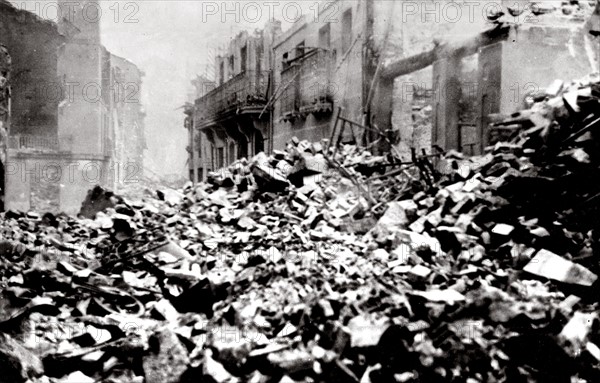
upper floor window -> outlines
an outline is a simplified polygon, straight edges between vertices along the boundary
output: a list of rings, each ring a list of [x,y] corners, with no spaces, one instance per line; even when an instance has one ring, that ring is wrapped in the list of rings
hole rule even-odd
[[[289,61],[288,63],[289,58],[289,54],[288,52],[284,52],[282,56],[282,70],[284,70],[288,68],[289,66]]]
[[[352,9],[348,9],[343,13],[342,20],[342,53],[345,54],[350,49],[352,42],[352,28],[353,30],[352,23]]]
[[[242,47],[240,51],[240,56],[241,72],[245,72],[247,69],[247,45],[246,45]]]
[[[305,42],[303,41],[296,46],[295,51],[295,58],[297,58],[303,56],[305,52]]]
[[[229,58],[229,78],[233,77],[235,69],[235,59],[234,55],[231,55]]]
[[[219,85],[222,85],[224,82],[224,76],[225,78],[224,69],[224,62],[222,61],[220,62],[219,75]]]
[[[329,49],[331,44],[331,25],[332,24],[328,23],[319,29],[319,47],[325,49]]]

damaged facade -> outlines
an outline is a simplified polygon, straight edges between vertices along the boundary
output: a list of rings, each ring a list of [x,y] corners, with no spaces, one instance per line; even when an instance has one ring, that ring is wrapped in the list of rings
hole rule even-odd
[[[16,8],[6,1],[0,1],[0,43],[5,45],[6,49],[12,58],[12,72],[8,84],[10,88],[10,108],[6,125],[7,147],[2,177],[4,181],[4,204],[6,209],[57,209],[59,204],[60,184],[47,179],[56,179],[56,167],[47,166],[59,159],[58,134],[59,104],[62,98],[58,75],[58,61],[59,49],[65,40],[54,23],[43,20],[33,14]],[[46,169],[46,177],[41,177],[42,169]],[[47,199],[51,204],[43,203]]]
[[[6,157],[8,134],[8,124],[10,121],[10,77],[12,69],[12,59],[7,49],[4,45],[0,45],[0,175],[4,174],[5,170],[4,165],[6,162]],[[4,192],[5,188],[4,177],[0,176],[0,210],[4,210]]]
[[[189,135],[191,139],[189,146],[192,157],[190,162],[197,173],[191,179],[203,179],[207,173],[234,162],[238,158],[247,157],[271,148],[273,144],[270,140],[271,114],[267,104],[268,100],[270,81],[269,73],[271,58],[271,47],[274,39],[281,29],[280,23],[273,22],[264,29],[253,33],[243,32],[239,34],[231,41],[225,54],[217,56],[215,66],[217,77],[214,88],[195,101],[192,120],[188,120],[188,126],[193,126],[194,133]]]
[[[123,164],[126,169],[122,167],[126,177],[133,181],[143,173],[144,164],[143,157],[144,151],[147,147],[144,132],[144,120],[146,113],[141,103],[141,90],[144,73],[135,64],[124,58],[111,54],[111,66],[113,81],[113,88],[115,92],[113,99],[115,103],[113,118],[115,130],[115,150],[114,161],[119,164]]]
[[[82,12],[88,2],[67,6],[73,13],[63,17],[56,23],[42,19],[31,13],[17,8],[3,0],[0,4],[0,41],[12,56],[13,68],[10,84],[12,89],[6,165],[2,176],[5,182],[5,208],[26,211],[33,209],[76,213],[90,188],[97,184],[114,188],[131,174],[141,175],[141,163],[134,162],[135,169],[127,169],[128,161],[140,161],[143,148],[143,116],[137,92],[137,105],[126,105],[127,86],[140,87],[141,75],[134,65],[109,53],[101,44],[99,23],[84,19]],[[127,83],[120,83],[124,77]]]
[[[544,93],[553,78],[578,78],[597,69],[598,57],[585,23],[593,8],[593,1],[559,5],[551,2],[509,1],[486,1],[468,5],[441,1],[419,1],[406,3],[376,0],[338,1],[323,4],[318,16],[306,15],[264,47],[270,54],[269,66],[260,68],[270,72],[267,102],[262,115],[271,112],[270,119],[261,122],[261,132],[270,145],[264,146],[264,150],[283,149],[292,137],[314,141],[329,137],[338,142],[357,142],[378,151],[391,151],[399,158],[409,157],[412,149],[429,152],[435,147],[445,150],[454,149],[471,155],[481,153],[489,143],[487,128],[494,114],[510,114]],[[224,142],[236,142],[235,135],[213,133],[204,163],[209,163],[203,174],[231,163],[234,159],[251,155]],[[233,54],[217,60],[217,89],[220,99],[237,96],[237,90],[228,90],[222,83],[232,73],[230,67],[239,68],[241,55]],[[209,94],[195,103],[193,120],[188,124],[198,131],[205,131],[205,116],[220,108],[206,102],[216,97]],[[504,9],[506,14],[502,19],[496,18],[492,11]],[[238,38],[230,44],[230,51],[239,49]],[[345,120],[344,134],[340,135]]]
[[[532,103],[536,97],[542,97],[554,78],[577,78],[598,69],[598,50],[589,48],[594,44],[585,23],[593,7],[592,2],[581,2],[577,5],[562,5],[550,2],[508,1],[488,1],[473,5],[469,14],[464,7],[459,18],[441,17],[447,4],[437,1],[429,4],[422,3],[418,10],[429,9],[431,18],[419,13],[409,12],[405,6],[394,7],[389,13],[404,21],[399,25],[395,25],[390,40],[401,40],[401,55],[383,52],[391,62],[382,69],[374,107],[374,124],[380,127],[392,127],[399,139],[394,142],[398,153],[405,153],[412,147],[429,150],[433,144],[445,150],[457,150],[470,155],[480,154],[489,143],[488,127],[494,114],[510,114]],[[497,21],[490,10],[506,12]],[[428,121],[424,131],[420,122],[424,116]]]
[[[275,82],[280,92],[274,96],[278,99],[274,104],[274,146],[281,149],[293,136],[315,142],[330,135],[334,119],[334,108],[343,107],[343,116],[361,123],[364,112],[364,85],[368,83],[368,67],[363,50],[366,46],[367,33],[365,29],[370,2],[344,1],[331,2],[320,13],[319,17],[306,16],[280,37],[273,46],[274,58],[273,70]]]

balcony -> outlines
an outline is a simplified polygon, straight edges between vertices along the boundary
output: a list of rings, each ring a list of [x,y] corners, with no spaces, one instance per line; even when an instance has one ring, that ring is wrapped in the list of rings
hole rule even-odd
[[[19,150],[47,151],[55,152],[59,150],[59,142],[57,137],[51,137],[31,135],[15,135],[10,137],[9,138],[9,148]]]
[[[236,115],[245,114],[260,114],[267,103],[267,93],[268,71],[246,71],[239,74],[199,99],[195,101],[196,117],[195,122],[199,128],[205,128],[213,123]]]
[[[281,112],[280,118],[284,120],[292,120],[298,117],[304,117],[310,114],[332,113],[333,107],[333,89],[331,80],[334,61],[331,52],[315,48],[302,56],[289,62],[289,66],[283,70],[281,74],[282,80],[282,86],[288,86],[283,92],[280,100]]]

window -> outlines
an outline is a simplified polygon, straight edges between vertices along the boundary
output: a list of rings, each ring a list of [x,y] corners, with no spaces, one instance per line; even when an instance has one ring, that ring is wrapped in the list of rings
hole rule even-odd
[[[247,69],[247,45],[246,45],[241,48],[240,55],[241,72],[245,72]]]
[[[229,78],[233,77],[235,69],[235,59],[234,55],[231,55],[229,58]]]
[[[289,53],[287,52],[282,55],[282,69],[284,70],[289,67],[289,62],[288,64],[289,57]]]
[[[220,63],[219,76],[219,85],[222,85],[224,82],[224,62],[221,61]]]
[[[214,145],[211,145],[211,170],[214,170],[215,168],[216,158],[215,149]]]
[[[346,54],[346,52],[350,49],[352,42],[352,9],[348,9],[343,13],[342,20],[342,54]]]
[[[319,47],[325,49],[329,49],[331,44],[331,26],[328,22],[326,25],[319,29]]]
[[[305,51],[305,42],[303,41],[297,45],[295,49],[295,58],[297,58],[303,56]]]
[[[217,168],[220,169],[224,167],[224,149],[225,148],[221,147],[217,149]]]
[[[202,138],[201,134],[198,134],[197,137],[196,142],[197,146],[198,158],[201,159],[202,159]]]
[[[235,146],[234,142],[230,142],[229,145],[229,164],[232,164],[236,159]]]

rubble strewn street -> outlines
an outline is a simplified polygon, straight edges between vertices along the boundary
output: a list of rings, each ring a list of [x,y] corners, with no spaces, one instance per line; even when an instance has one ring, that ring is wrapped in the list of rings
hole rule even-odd
[[[243,159],[209,176],[208,182],[178,190],[143,191],[137,198],[123,197],[99,188],[90,191],[78,218],[61,214],[7,211],[1,215],[0,272],[0,382],[363,382],[600,382],[600,310],[598,306],[600,178],[600,78],[591,76],[572,82],[559,82],[527,110],[508,116],[494,115],[495,142],[483,156],[467,157],[455,151],[424,156],[415,153],[411,163],[396,162],[389,156],[375,156],[359,146],[345,145],[338,149],[326,142],[291,141],[285,150]]]

